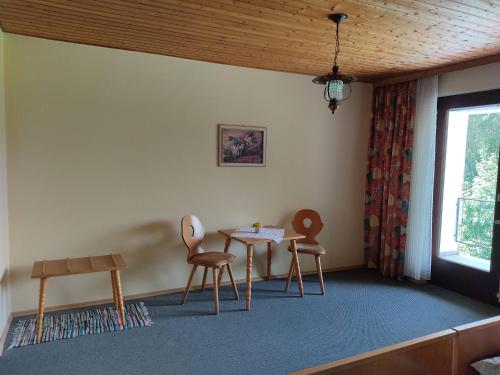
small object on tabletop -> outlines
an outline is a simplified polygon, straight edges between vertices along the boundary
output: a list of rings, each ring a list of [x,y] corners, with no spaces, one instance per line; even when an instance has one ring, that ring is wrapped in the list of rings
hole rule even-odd
[[[257,222],[253,224],[253,226],[255,229],[255,233],[259,233],[261,228],[263,227],[262,223],[258,222]]]

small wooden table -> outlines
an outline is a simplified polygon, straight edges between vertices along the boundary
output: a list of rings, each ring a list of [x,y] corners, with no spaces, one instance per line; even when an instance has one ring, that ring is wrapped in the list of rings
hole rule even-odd
[[[112,287],[115,306],[119,312],[122,326],[125,324],[125,313],[121,286],[120,273],[120,269],[126,268],[126,264],[120,254],[110,254],[112,255],[81,257],[83,258],[69,258],[63,259],[38,261],[34,262],[31,278],[33,279],[40,278],[39,300],[37,317],[36,322],[36,343],[40,343],[43,327],[43,319],[45,307],[46,282],[48,278],[52,277],[109,271],[111,274]]]
[[[272,240],[268,239],[263,239],[239,237],[231,237],[231,235],[237,228],[230,229],[224,229],[217,231],[226,237],[224,249],[224,253],[229,251],[230,244],[233,239],[246,245],[247,249],[247,262],[246,285],[246,311],[250,310],[251,304],[251,279],[253,256],[253,248],[255,244],[267,243],[268,249],[268,266],[269,264],[270,248]],[[305,238],[305,236],[291,230],[285,229],[283,240],[289,240],[297,275],[297,280],[300,296],[303,297],[304,293],[302,279],[300,269],[299,260],[297,255],[296,240]],[[222,267],[219,273],[219,283],[221,279],[225,267]],[[269,268],[268,270],[268,279],[269,277]]]

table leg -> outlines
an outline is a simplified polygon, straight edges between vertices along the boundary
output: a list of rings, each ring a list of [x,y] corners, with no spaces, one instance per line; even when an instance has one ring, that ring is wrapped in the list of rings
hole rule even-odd
[[[290,241],[293,258],[293,260],[295,264],[295,271],[296,273],[299,292],[301,297],[304,297],[304,292],[302,278],[300,268],[299,260],[297,252],[296,244],[296,240],[292,240]]]
[[[253,246],[254,245],[251,244],[247,245],[247,265],[246,286],[246,310],[249,311],[251,306],[251,284],[252,272],[253,250]]]
[[[269,242],[267,244],[267,279],[268,281],[271,280],[271,270],[272,252],[272,244],[273,243]]]
[[[121,284],[120,274],[119,270],[114,270],[116,285],[116,290],[119,307],[119,311],[122,325],[124,328],[126,322],[125,317],[125,310],[123,301],[123,297],[122,293]]]
[[[229,236],[227,236],[225,241],[224,250],[225,253],[228,253],[231,241],[231,237]],[[224,270],[224,266],[222,266],[219,271],[218,276],[218,285],[220,285],[222,278]]]
[[[40,343],[42,337],[43,329],[44,310],[45,306],[46,284],[47,279],[45,278],[40,278],[39,301],[38,308],[38,312],[36,322],[36,344]]]
[[[114,303],[117,310],[119,309],[118,298],[117,300],[116,284],[116,280],[113,271],[110,271],[112,285],[113,297]]]

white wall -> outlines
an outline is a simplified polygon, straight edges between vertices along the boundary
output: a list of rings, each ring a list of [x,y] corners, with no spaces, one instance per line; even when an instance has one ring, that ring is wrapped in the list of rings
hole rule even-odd
[[[496,63],[443,74],[439,76],[439,83],[438,94],[440,97],[486,90],[496,89],[500,88],[500,63]]]
[[[352,97],[332,116],[322,98],[322,87],[311,83],[312,77],[227,66],[160,56],[58,42],[6,34],[7,129],[13,310],[35,308],[38,285],[29,278],[32,262],[36,260],[121,252],[130,266],[122,275],[125,295],[185,286],[189,270],[179,232],[179,220],[184,213],[195,213],[203,220],[208,233],[207,249],[222,249],[222,239],[215,232],[220,228],[249,224],[257,220],[270,224],[282,224],[294,210],[306,207],[318,209],[326,225],[319,238],[328,250],[323,262],[325,268],[355,265],[363,263],[363,219],[366,153],[371,113],[371,85],[354,84]],[[268,126],[267,168],[223,168],[216,165],[217,127],[218,123]],[[110,297],[109,275],[101,274],[50,280],[48,284],[48,306]],[[290,256],[282,244],[273,259],[273,273],[282,274],[288,271]],[[231,250],[237,256],[236,277],[244,278],[245,251],[235,244]],[[265,267],[264,248],[256,251],[254,275],[263,275]],[[314,259],[303,258],[304,270],[314,270]]]
[[[10,290],[8,280],[9,254],[8,218],[7,197],[7,190],[6,151],[5,122],[5,114],[4,59],[4,33],[0,30],[0,335],[3,331],[10,312]]]

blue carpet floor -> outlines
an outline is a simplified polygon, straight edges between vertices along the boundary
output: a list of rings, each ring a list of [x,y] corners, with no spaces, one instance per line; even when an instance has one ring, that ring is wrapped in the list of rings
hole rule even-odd
[[[263,281],[254,283],[251,312],[245,312],[243,285],[239,285],[241,299],[235,302],[230,287],[224,287],[221,293],[221,316],[213,315],[212,291],[192,292],[186,305],[179,305],[180,293],[144,299],[154,324],[150,327],[86,336],[7,350],[0,359],[0,375],[19,375],[28,374],[47,375],[70,374],[74,375],[157,374],[283,374],[442,330],[458,325],[500,314],[498,309],[431,285],[415,285],[385,279],[370,271],[359,270],[325,274],[327,296],[318,296],[319,286],[313,278],[305,278],[305,299],[297,298],[296,283],[288,294],[283,292],[284,280]]]

